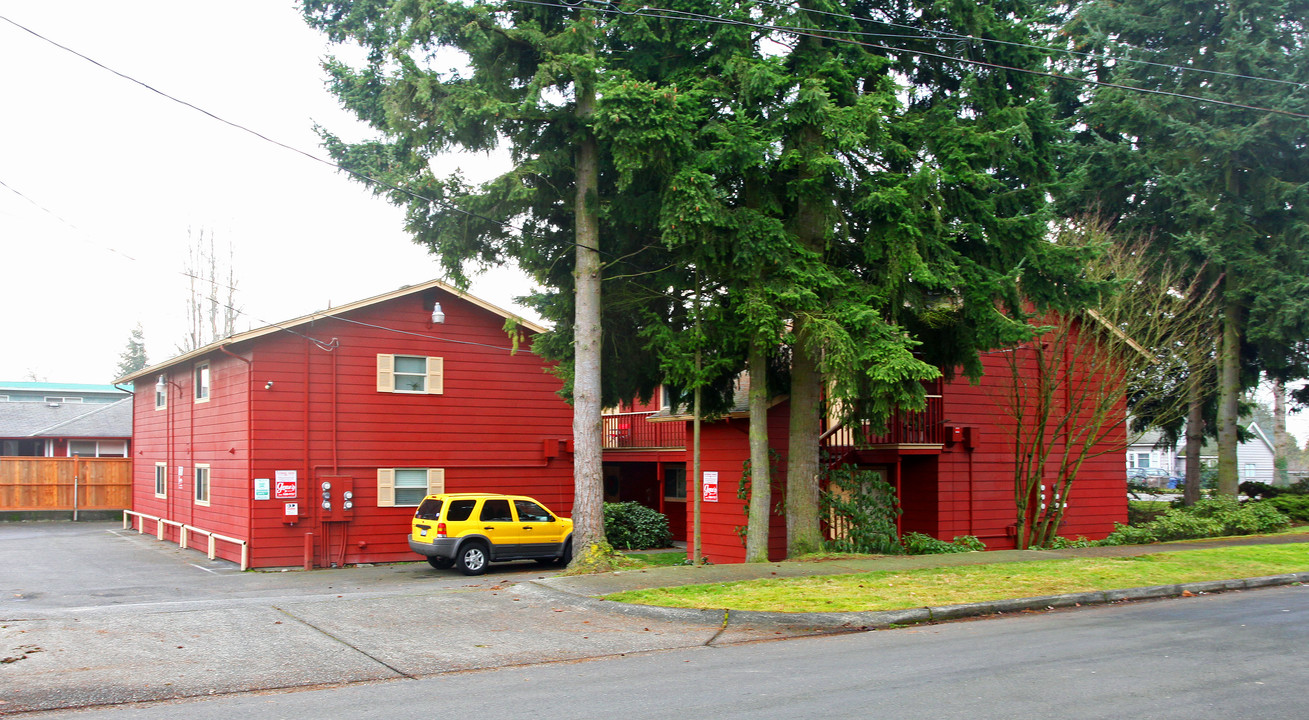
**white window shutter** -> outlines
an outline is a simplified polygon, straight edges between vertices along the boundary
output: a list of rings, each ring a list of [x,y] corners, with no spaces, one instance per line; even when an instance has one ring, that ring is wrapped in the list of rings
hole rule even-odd
[[[427,374],[427,394],[443,394],[443,357],[428,357],[426,362]]]
[[[427,494],[440,494],[445,492],[445,484],[444,469],[436,468],[428,469],[428,485]]]
[[[394,469],[383,469],[379,468],[377,472],[377,503],[378,507],[395,507],[395,473]]]
[[[394,367],[394,355],[390,354],[377,354],[377,392],[395,392]]]

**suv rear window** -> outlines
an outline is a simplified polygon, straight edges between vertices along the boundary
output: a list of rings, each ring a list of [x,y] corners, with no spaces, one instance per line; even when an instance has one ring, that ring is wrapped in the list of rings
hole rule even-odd
[[[456,522],[468,520],[476,504],[476,499],[462,499],[451,501],[447,513],[447,522]]]
[[[422,501],[415,514],[415,518],[438,521],[442,506],[442,501],[434,498],[429,498]]]

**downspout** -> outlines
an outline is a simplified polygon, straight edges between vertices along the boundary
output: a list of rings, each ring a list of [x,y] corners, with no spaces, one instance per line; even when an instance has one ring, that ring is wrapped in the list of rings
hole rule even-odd
[[[225,345],[220,345],[219,350],[226,355],[246,364],[247,382],[246,433],[246,482],[251,483],[246,493],[247,513],[247,545],[255,537],[253,511],[254,507],[253,490],[253,389],[253,374],[252,361],[229,351]]]

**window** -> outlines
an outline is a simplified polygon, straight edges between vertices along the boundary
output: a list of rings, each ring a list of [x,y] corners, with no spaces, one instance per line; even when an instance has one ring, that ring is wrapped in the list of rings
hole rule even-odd
[[[167,495],[167,467],[166,463],[155,463],[155,486],[154,493],[157,498],[165,498]]]
[[[48,396],[44,398],[44,402],[51,403],[81,403],[85,400],[81,397],[59,396]]]
[[[436,468],[383,468],[377,470],[377,488],[378,498],[377,503],[379,507],[418,507],[426,495],[444,493],[444,470]]]
[[[196,365],[194,369],[194,396],[196,402],[205,402],[209,400],[210,396],[210,367],[208,362]]]
[[[67,451],[69,457],[76,455],[82,457],[127,457],[126,441],[106,441],[69,440]]]
[[[1150,453],[1138,453],[1137,467],[1142,468],[1147,468],[1151,467],[1151,457]]]
[[[194,472],[195,504],[208,506],[210,503],[210,469],[209,465],[196,465]]]
[[[1248,479],[1252,479],[1256,477],[1256,464],[1252,463],[1248,463],[1244,465],[1244,472],[1243,476]]]
[[[664,471],[664,495],[666,500],[686,501],[686,471],[684,467],[666,467]]]
[[[443,358],[384,354],[378,354],[377,359],[377,392],[428,394],[443,394]]]
[[[68,456],[97,457],[97,443],[94,441],[83,441],[73,440],[68,442]]]
[[[155,409],[163,409],[167,407],[168,387],[169,381],[163,375],[159,375],[159,381],[155,386]]]

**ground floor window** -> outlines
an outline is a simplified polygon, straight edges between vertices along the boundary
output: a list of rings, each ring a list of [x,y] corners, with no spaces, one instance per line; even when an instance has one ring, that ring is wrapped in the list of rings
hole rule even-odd
[[[210,504],[210,467],[207,465],[196,465],[194,473],[195,503],[206,506]]]
[[[126,441],[95,440],[69,440],[67,451],[68,457],[76,456],[83,457],[114,457],[121,458],[127,456]]]
[[[426,495],[444,493],[444,470],[439,468],[382,468],[377,471],[378,507],[418,507]]]
[[[167,467],[166,463],[155,463],[155,486],[154,493],[157,498],[164,498],[167,494]]]
[[[664,467],[664,499],[674,501],[685,501],[687,496],[686,483],[686,469],[683,467]]]

